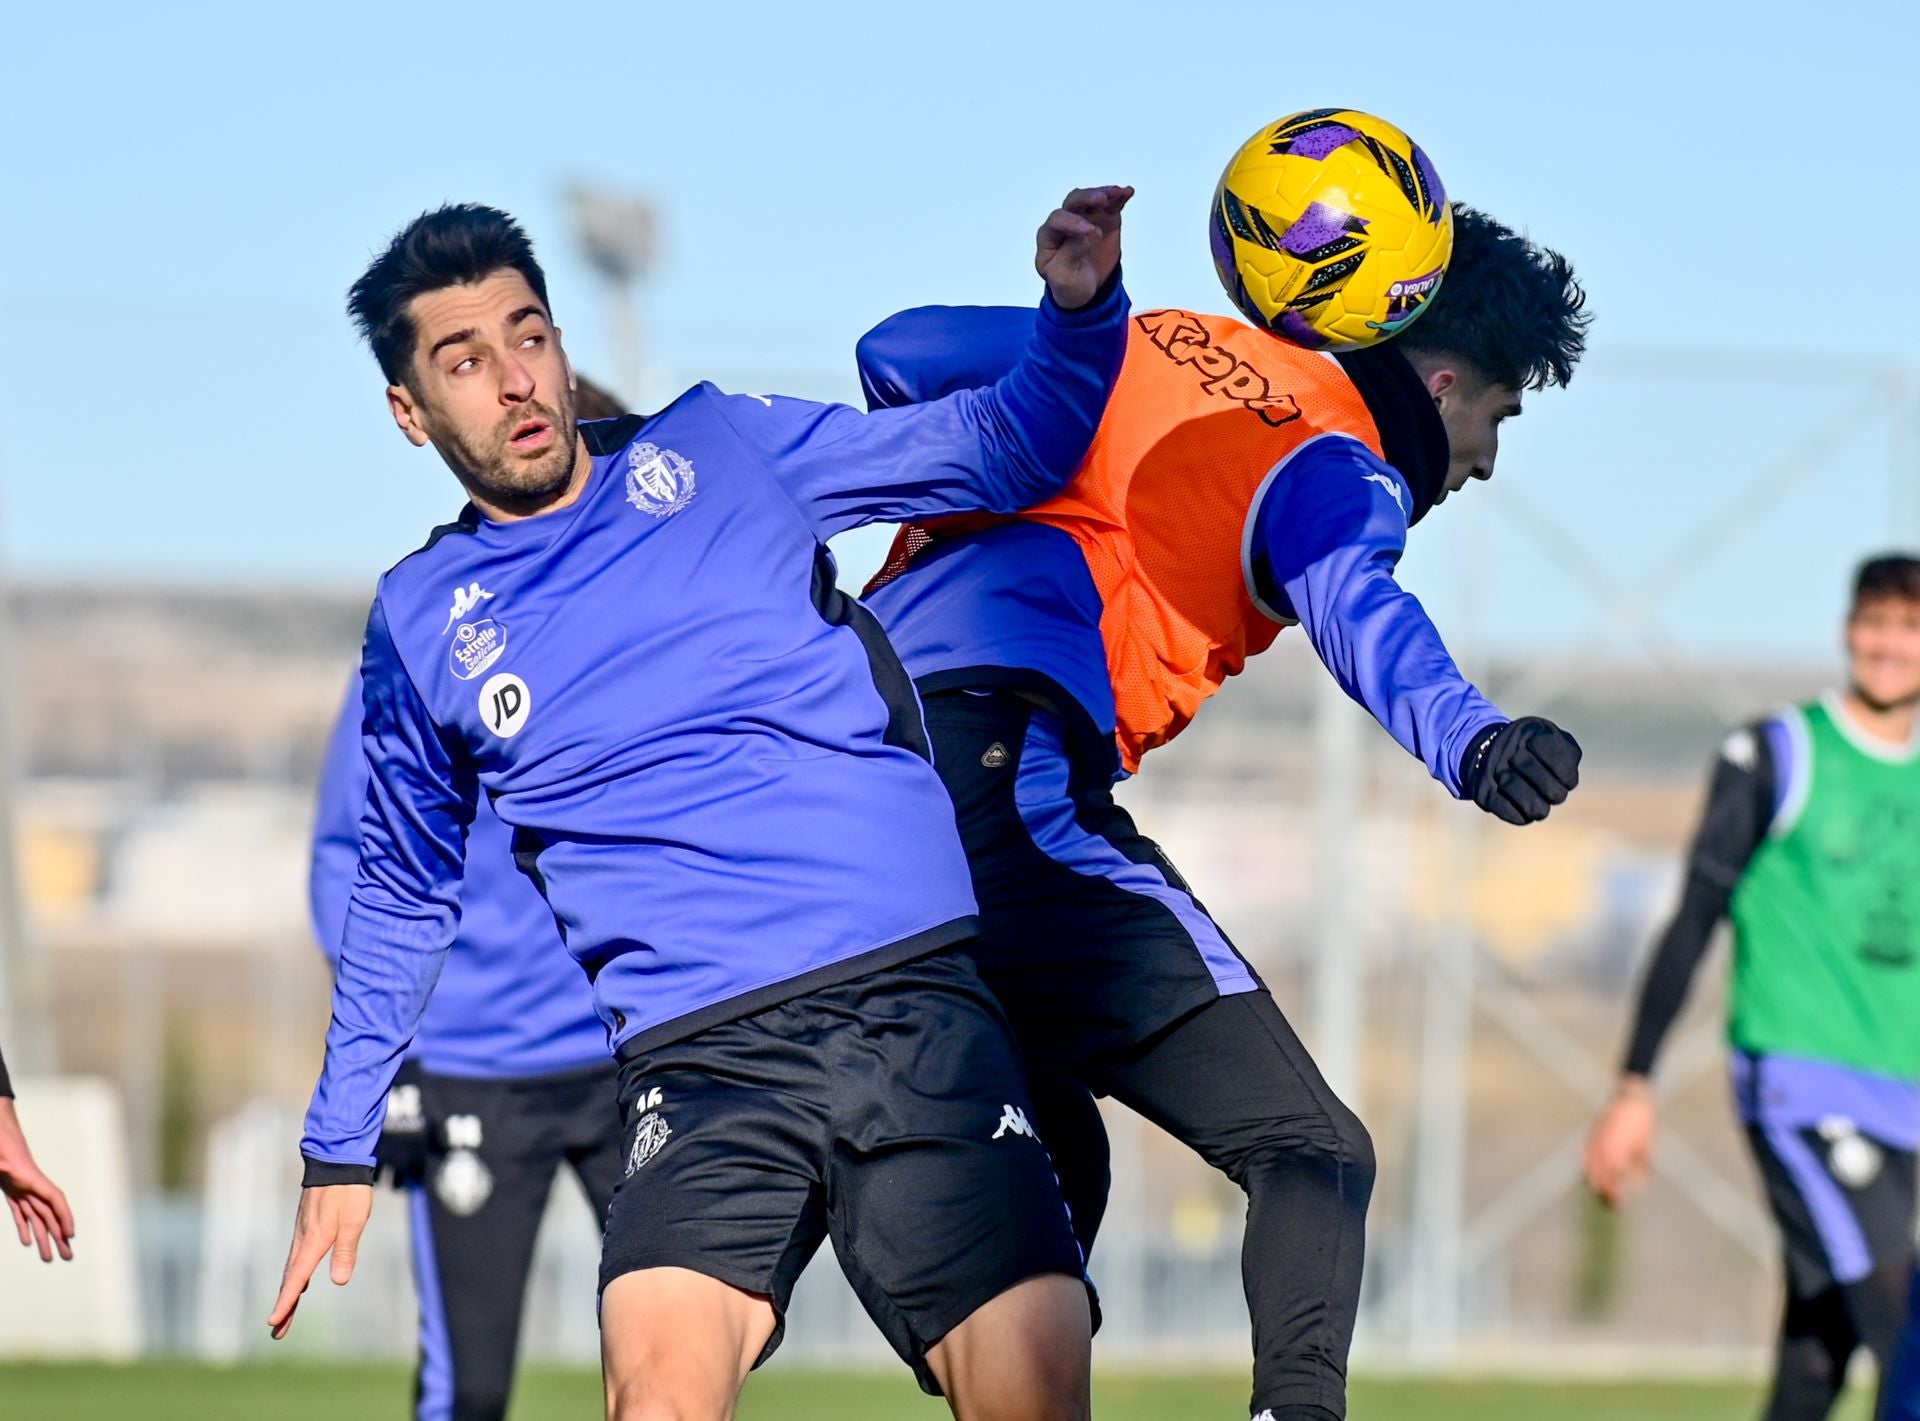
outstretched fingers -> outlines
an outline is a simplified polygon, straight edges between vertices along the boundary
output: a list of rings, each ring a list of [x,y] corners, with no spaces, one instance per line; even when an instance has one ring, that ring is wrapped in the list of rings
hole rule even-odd
[[[275,1340],[283,1340],[290,1330],[296,1309],[311,1280],[313,1274],[331,1246],[331,1239],[296,1234],[284,1273],[281,1289],[268,1317],[270,1336]]]

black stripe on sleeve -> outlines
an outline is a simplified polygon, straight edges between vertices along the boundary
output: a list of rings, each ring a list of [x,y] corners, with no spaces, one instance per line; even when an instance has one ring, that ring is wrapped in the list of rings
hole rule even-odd
[[[817,547],[810,594],[816,610],[829,625],[848,627],[858,636],[868,656],[873,682],[888,709],[888,726],[883,738],[886,744],[904,748],[931,762],[932,752],[915,687],[877,619],[863,604],[837,587],[835,563],[825,545]]]

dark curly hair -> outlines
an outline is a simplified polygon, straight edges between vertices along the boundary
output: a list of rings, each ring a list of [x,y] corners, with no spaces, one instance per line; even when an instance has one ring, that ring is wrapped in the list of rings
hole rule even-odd
[[[1855,573],[1852,604],[1855,610],[1870,602],[1888,598],[1895,598],[1920,601],[1920,558],[1902,553],[1889,553],[1870,558],[1860,564]]]
[[[391,385],[408,383],[416,334],[408,309],[413,297],[452,286],[480,281],[495,271],[510,268],[522,274],[543,306],[551,312],[544,275],[526,233],[512,217],[497,209],[475,204],[450,204],[420,215],[398,233],[349,290],[348,311]]]
[[[1541,389],[1551,385],[1566,386],[1584,350],[1592,314],[1585,309],[1586,296],[1565,256],[1537,246],[1486,214],[1463,203],[1453,203],[1454,245],[1446,276],[1424,311],[1395,338],[1399,349],[1462,358],[1492,382],[1518,389]]]

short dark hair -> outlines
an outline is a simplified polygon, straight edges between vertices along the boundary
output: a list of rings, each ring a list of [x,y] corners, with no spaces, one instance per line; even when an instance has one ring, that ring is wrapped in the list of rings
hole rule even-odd
[[[1920,601],[1920,557],[1899,553],[1889,553],[1866,559],[1856,570],[1853,587],[1852,609],[1856,611],[1868,602],[1888,598],[1897,598]]]
[[[457,285],[477,282],[506,267],[519,272],[551,315],[545,279],[526,233],[512,217],[498,209],[476,204],[450,204],[421,214],[399,232],[348,291],[348,311],[390,384],[407,384],[416,333],[407,307],[415,296]]]
[[[574,393],[575,416],[577,421],[589,421],[618,418],[628,413],[623,402],[609,391],[575,372],[576,387]]]
[[[1454,247],[1446,275],[1425,310],[1395,339],[1402,351],[1423,351],[1460,357],[1494,383],[1525,390],[1567,385],[1584,349],[1592,317],[1569,261],[1557,252],[1537,246],[1479,210],[1458,202],[1453,204]]]

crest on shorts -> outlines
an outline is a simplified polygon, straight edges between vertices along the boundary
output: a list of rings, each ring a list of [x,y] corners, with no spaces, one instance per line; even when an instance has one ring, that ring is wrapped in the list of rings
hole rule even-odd
[[[1868,1187],[1880,1174],[1884,1162],[1882,1149],[1860,1131],[1853,1121],[1844,1117],[1830,1116],[1819,1121],[1817,1131],[1827,1144],[1829,1170],[1836,1180],[1848,1189],[1859,1190]]]
[[[666,1143],[672,1132],[663,1117],[657,1112],[650,1112],[637,1122],[634,1139],[625,1168],[625,1175],[630,1178],[659,1153]]]
[[[644,442],[629,446],[625,482],[627,500],[642,512],[658,518],[668,517],[684,509],[694,496],[696,483],[694,467],[690,460],[672,450]]]
[[[486,1205],[494,1189],[493,1176],[478,1154],[469,1148],[453,1149],[441,1164],[435,1176],[434,1185],[436,1194],[444,1206],[455,1215],[464,1217],[473,1215]]]

